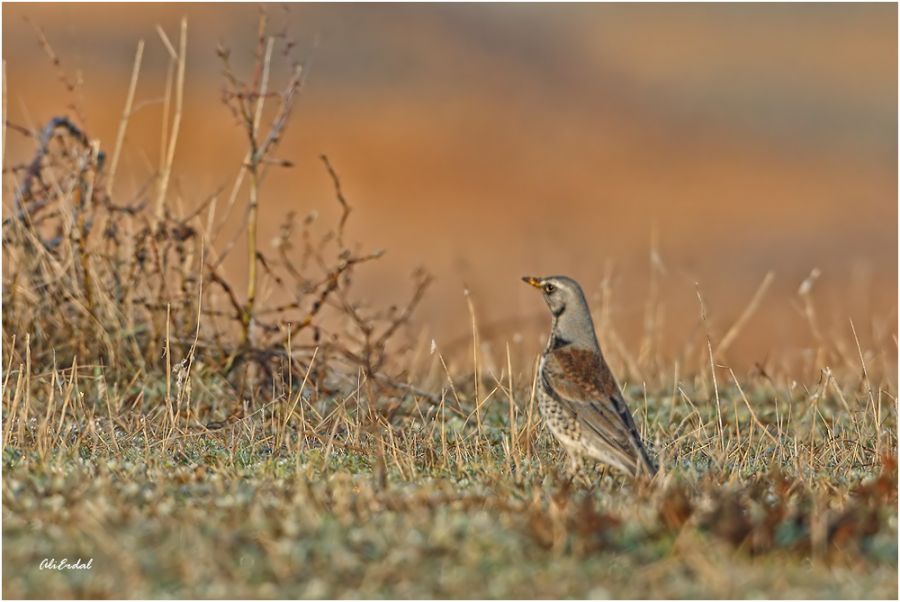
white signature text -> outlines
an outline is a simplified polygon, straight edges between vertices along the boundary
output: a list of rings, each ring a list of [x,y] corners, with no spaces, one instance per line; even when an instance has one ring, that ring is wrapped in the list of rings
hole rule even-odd
[[[89,559],[85,562],[80,558],[74,561],[70,561],[67,557],[61,560],[57,560],[53,558],[45,558],[40,563],[39,570],[56,570],[60,571],[65,570],[92,570],[93,557]]]

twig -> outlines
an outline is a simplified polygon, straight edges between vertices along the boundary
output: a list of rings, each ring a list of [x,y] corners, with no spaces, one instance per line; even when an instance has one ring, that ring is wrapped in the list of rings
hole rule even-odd
[[[336,197],[342,208],[342,212],[337,233],[338,243],[343,249],[343,234],[345,225],[351,211],[351,208],[343,194],[340,180],[337,173],[332,166],[326,154],[321,154],[320,159],[324,164],[332,180],[335,191]]]

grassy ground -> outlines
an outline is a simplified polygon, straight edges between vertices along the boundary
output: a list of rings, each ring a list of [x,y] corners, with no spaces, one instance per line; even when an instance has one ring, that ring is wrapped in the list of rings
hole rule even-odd
[[[514,390],[511,430],[509,396],[500,382],[485,390],[482,408],[457,416],[452,395],[439,406],[407,396],[391,424],[369,404],[364,390],[346,400],[304,398],[298,385],[254,412],[213,431],[185,420],[173,427],[166,411],[88,409],[89,390],[74,391],[59,404],[91,419],[63,418],[60,410],[40,411],[15,435],[7,432],[3,476],[4,596],[13,597],[669,597],[894,598],[897,594],[897,491],[893,410],[886,405],[882,440],[876,438],[868,397],[837,388],[814,399],[761,383],[720,389],[721,432],[715,403],[686,381],[675,398],[665,392],[650,393],[638,415],[663,466],[655,482],[632,482],[594,469],[573,484],[561,473],[565,461],[536,419],[528,388]],[[39,571],[43,558],[94,559],[90,571]],[[4,409],[14,405],[6,388]]]

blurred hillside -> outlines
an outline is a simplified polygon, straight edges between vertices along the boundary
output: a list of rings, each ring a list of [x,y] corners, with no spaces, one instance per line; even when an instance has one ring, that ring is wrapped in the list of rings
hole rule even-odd
[[[471,289],[486,335],[523,332],[536,351],[547,324],[544,307],[518,279],[523,274],[564,273],[578,278],[596,301],[607,264],[613,271],[613,317],[630,348],[638,346],[649,284],[651,236],[655,229],[664,272],[658,274],[666,311],[665,344],[677,350],[698,322],[697,281],[714,324],[721,332],[736,318],[770,269],[776,281],[733,351],[744,365],[809,343],[810,333],[796,306],[796,289],[815,266],[823,271],[814,288],[824,319],[845,330],[851,316],[863,337],[874,337],[873,318],[884,318],[896,329],[897,251],[897,6],[857,5],[335,5],[269,6],[274,31],[286,27],[296,38],[310,69],[298,115],[279,153],[296,167],[271,173],[262,195],[263,240],[272,240],[287,209],[337,214],[332,187],[317,155],[326,152],[339,173],[354,211],[348,237],[389,251],[384,261],[360,272],[359,283],[377,300],[406,298],[410,270],[422,263],[438,278],[418,317],[425,330],[447,343],[469,336],[463,287]],[[180,16],[189,18],[187,86],[171,196],[188,210],[222,186],[230,188],[244,153],[243,135],[221,102],[221,67],[214,50],[220,41],[231,48],[237,67],[250,68],[258,8],[247,5],[4,5],[2,9],[9,120],[35,128],[75,103],[91,136],[113,146],[138,39],[147,42],[137,101],[161,97],[168,56],[155,30],[158,23],[175,39]],[[161,106],[146,103],[131,119],[115,193],[130,200],[154,171],[159,153]],[[42,28],[67,73],[84,81],[74,96],[65,92],[31,25]],[[6,165],[24,162],[33,152],[33,141],[9,131]],[[244,271],[241,254],[228,269]]]

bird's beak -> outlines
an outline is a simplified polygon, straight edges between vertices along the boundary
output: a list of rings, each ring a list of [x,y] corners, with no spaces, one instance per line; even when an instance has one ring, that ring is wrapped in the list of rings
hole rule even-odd
[[[521,279],[528,284],[536,288],[542,288],[542,283],[541,279],[531,276],[526,276]]]

